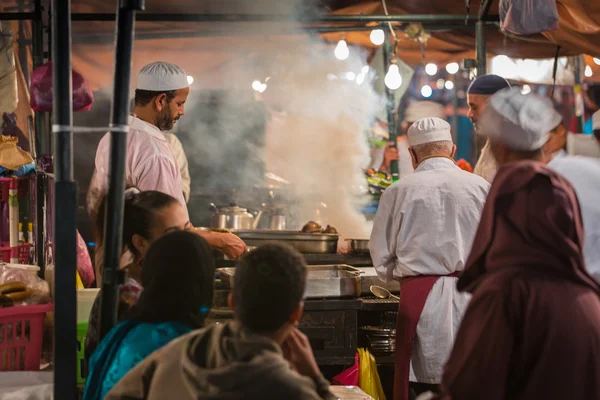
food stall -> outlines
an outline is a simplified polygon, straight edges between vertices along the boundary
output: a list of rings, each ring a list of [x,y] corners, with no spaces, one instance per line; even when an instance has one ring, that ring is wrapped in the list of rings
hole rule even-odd
[[[593,34],[578,31],[577,24],[561,23],[559,28],[535,38],[522,39],[513,34],[507,37],[498,30],[497,1],[488,1],[465,8],[464,1],[436,2],[435,7],[419,2],[366,2],[324,1],[328,13],[291,18],[287,15],[245,11],[234,14],[215,5],[208,13],[199,1],[177,1],[179,13],[173,12],[172,6],[153,1],[124,1],[116,14],[114,5],[90,0],[45,2],[37,0],[22,9],[4,10],[2,20],[31,20],[31,53],[34,64],[40,65],[51,53],[54,64],[54,101],[53,126],[49,129],[49,114],[36,113],[34,126],[38,170],[36,220],[36,252],[42,275],[46,264],[43,219],[54,219],[54,262],[59,268],[54,281],[55,332],[54,389],[56,398],[69,399],[76,397],[76,350],[75,239],[77,200],[73,161],[73,132],[94,133],[110,131],[113,137],[107,227],[109,243],[105,247],[106,277],[103,289],[103,330],[107,331],[115,322],[118,252],[121,247],[120,229],[122,217],[124,156],[131,70],[155,59],[157,48],[161,48],[161,56],[179,64],[201,84],[217,86],[231,80],[231,75],[221,76],[221,68],[239,71],[249,54],[215,51],[214,48],[252,48],[260,37],[267,37],[253,62],[286,47],[301,33],[330,44],[327,51],[343,42],[351,47],[365,49],[364,60],[372,60],[378,47],[368,39],[373,29],[391,30],[385,41],[387,70],[396,57],[413,66],[428,61],[442,63],[473,59],[472,67],[485,72],[488,53],[528,57],[554,57],[558,52],[562,55],[577,55],[584,52],[600,58],[599,29]],[[273,241],[289,243],[300,250],[311,267],[308,296],[301,326],[310,338],[320,365],[343,368],[353,364],[357,346],[370,346],[379,363],[393,366],[393,330],[398,300],[383,291],[371,290],[372,285],[382,285],[375,277],[369,255],[364,250],[365,235],[356,235],[344,217],[323,216],[319,223],[336,227],[340,232],[302,232],[302,226],[312,218],[299,211],[293,224],[287,219],[283,225],[281,209],[274,206],[254,209],[235,206],[215,207],[214,214],[249,219],[251,225],[233,226],[205,223],[213,228],[230,228],[251,246]],[[70,72],[72,64],[84,75],[94,89],[114,86],[111,127],[73,127],[72,118]],[[216,321],[232,317],[226,307],[227,281],[235,271],[234,261],[220,259],[217,291],[212,318]],[[292,93],[304,84],[281,86],[280,97],[273,99],[263,85],[277,88],[277,83],[270,83],[263,67],[252,67],[252,74],[261,71],[260,77],[242,76],[251,84],[257,78],[256,96],[266,103]],[[600,12],[595,5],[564,0],[557,2],[559,17],[575,10],[580,17],[600,26]],[[311,131],[337,125],[339,135],[362,124],[344,126],[338,115],[348,115],[348,108],[331,118],[322,115],[322,125],[296,125]],[[331,210],[351,192],[356,175],[344,180],[344,192],[328,194],[325,202]],[[314,121],[311,108],[291,102],[271,102],[280,107],[299,110],[296,121]],[[385,105],[391,139],[395,136],[392,92],[386,89]],[[45,215],[48,178],[52,180],[53,215]],[[347,253],[338,253],[338,246],[353,238]],[[328,79],[327,88],[342,88],[338,78]],[[315,183],[309,180],[299,191],[304,195]],[[227,203],[253,195],[236,193]],[[322,173],[324,167],[317,165],[307,175]],[[44,158],[53,155],[53,166],[44,166]],[[306,97],[315,99],[330,93],[315,92]],[[255,24],[261,28],[250,33],[244,26]],[[344,147],[336,156],[340,160],[349,154]],[[298,186],[298,181],[284,176],[284,180]],[[52,44],[44,27],[51,27]],[[343,65],[334,74],[347,73]],[[309,199],[312,204],[321,200],[318,196]],[[367,88],[351,94],[370,93]],[[398,286],[387,287],[397,295]],[[209,208],[207,202],[197,207]],[[112,42],[116,31],[116,48]],[[308,58],[312,53],[299,53]],[[282,58],[284,66],[291,62]],[[190,57],[196,51],[198,58]]]

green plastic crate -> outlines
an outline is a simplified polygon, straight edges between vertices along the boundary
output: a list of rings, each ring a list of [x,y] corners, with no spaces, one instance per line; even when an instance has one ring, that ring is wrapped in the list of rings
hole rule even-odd
[[[87,374],[87,366],[85,365],[84,352],[84,346],[88,328],[88,322],[81,322],[77,324],[77,383],[79,387],[84,387]]]

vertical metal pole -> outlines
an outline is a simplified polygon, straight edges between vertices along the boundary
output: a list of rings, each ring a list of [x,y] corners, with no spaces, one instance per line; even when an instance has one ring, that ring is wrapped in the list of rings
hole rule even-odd
[[[35,224],[34,223],[35,239],[35,262],[40,268],[40,276],[45,277],[45,238],[44,227],[47,180],[44,172],[40,171],[38,167],[36,175]],[[44,63],[44,43],[43,20],[41,0],[35,0],[34,5],[34,18],[32,21],[32,58],[34,69]],[[33,142],[36,156],[41,156],[48,153],[48,149],[45,146],[45,119],[42,113],[36,112],[34,115],[34,129],[32,133],[35,137]]]
[[[127,134],[125,130],[116,130],[111,132],[109,182],[107,197],[104,250],[104,261],[101,302],[100,329],[101,338],[114,326],[117,321],[118,291],[118,274],[122,244],[122,228],[125,181],[125,162]],[[144,8],[143,0],[120,0],[117,14],[113,104],[111,114],[111,128],[122,128],[127,126],[129,113],[129,91],[134,35],[135,12]]]
[[[485,24],[483,21],[478,21],[476,24],[476,47],[477,69],[477,75],[479,76],[483,75],[487,73],[486,43]]]
[[[395,97],[393,91],[384,84],[385,88],[387,103],[387,116],[388,122],[389,140],[392,144],[392,148],[397,146],[397,136],[395,116]],[[383,62],[384,68],[384,74],[386,74],[389,68],[392,49],[391,38],[386,34],[386,39],[384,44],[382,53],[384,58]],[[399,168],[397,160],[392,160],[390,166],[390,172],[392,176],[392,181],[395,182],[399,180]]]
[[[76,184],[73,179],[72,127],[72,90],[71,67],[71,0],[52,0],[52,9],[53,98],[53,114],[54,120],[53,131],[55,138],[55,233],[54,237],[55,249],[55,292],[54,303],[55,307],[54,362],[54,398],[64,400],[77,399],[76,371],[76,216]]]

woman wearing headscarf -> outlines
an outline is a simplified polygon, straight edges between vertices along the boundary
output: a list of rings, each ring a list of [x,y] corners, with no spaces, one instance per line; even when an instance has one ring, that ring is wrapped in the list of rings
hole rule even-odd
[[[214,276],[214,260],[211,249],[205,240],[192,232],[178,231],[166,235],[156,241],[149,250],[144,260],[142,275],[143,292],[126,320],[115,326],[103,339],[90,359],[89,370],[83,400],[103,399],[110,389],[131,369],[149,355],[172,340],[202,326],[212,304]]]
[[[446,366],[442,386],[444,395],[454,400],[537,399],[600,399],[600,286],[586,272],[582,255],[582,221],[578,202],[574,190],[566,180],[540,163],[531,161],[520,161],[505,165],[499,169],[490,191],[474,243],[463,274],[458,281],[457,288],[473,295],[463,319],[449,360]]]

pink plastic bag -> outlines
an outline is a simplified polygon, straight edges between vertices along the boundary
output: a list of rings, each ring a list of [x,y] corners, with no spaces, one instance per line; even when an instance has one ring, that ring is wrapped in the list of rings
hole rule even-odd
[[[559,18],[556,4],[556,0],[500,0],[499,7],[499,11],[502,30],[518,35],[530,35],[540,33],[546,31],[558,29],[559,23]]]
[[[77,270],[79,274],[83,284],[85,288],[89,288],[94,280],[94,270],[88,250],[85,241],[77,230]]]
[[[40,112],[51,112],[53,107],[53,85],[52,61],[50,61],[38,67],[33,71],[31,78],[31,97],[30,103],[32,110]],[[73,69],[72,70],[73,111],[87,111],[91,108],[94,99],[92,92],[89,88],[83,76]]]
[[[358,386],[359,380],[359,374],[360,370],[359,361],[359,356],[357,352],[355,355],[355,362],[353,366],[345,370],[339,374],[332,378],[332,385],[354,386]]]

